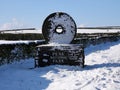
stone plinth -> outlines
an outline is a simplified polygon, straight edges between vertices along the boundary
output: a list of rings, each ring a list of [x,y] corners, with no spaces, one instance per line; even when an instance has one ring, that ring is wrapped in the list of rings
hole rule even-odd
[[[57,64],[64,65],[78,65],[82,67],[84,67],[84,49],[82,45],[78,44],[48,44],[44,45],[41,45],[37,46],[36,50],[37,48],[37,51],[35,61],[35,67],[41,67],[49,65]]]

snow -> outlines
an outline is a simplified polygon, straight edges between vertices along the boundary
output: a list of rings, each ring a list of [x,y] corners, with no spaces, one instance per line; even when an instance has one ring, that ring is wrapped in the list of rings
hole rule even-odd
[[[44,44],[39,46],[74,46],[83,45],[81,44],[65,44],[53,43],[47,43],[49,44]]]
[[[120,32],[120,29],[77,29],[77,33],[113,33]],[[16,34],[25,33],[36,33],[41,34],[42,32],[42,30],[40,29],[36,30],[26,30],[16,31],[18,30],[14,31],[10,30],[12,31],[5,31],[2,33],[12,33]]]
[[[77,33],[115,33],[119,32],[120,34],[120,29],[77,29]]]
[[[37,30],[18,30],[14,31],[16,30],[12,31],[13,30],[9,31],[11,30],[7,31],[3,31],[2,33],[11,33],[15,34],[26,33],[37,33],[41,34],[43,32],[39,29]]]
[[[0,90],[120,90],[120,45],[120,41],[116,41],[118,42],[111,42],[94,46],[90,46],[85,49],[85,62],[86,66],[85,68],[81,68],[78,66],[57,65],[53,65],[45,67],[37,68],[33,68],[34,66],[34,59],[22,60],[19,62],[14,62],[13,64],[5,65],[0,66]]]
[[[14,41],[10,40],[12,41],[8,40],[0,40],[0,45],[3,44],[18,44],[22,43],[29,44],[31,42],[40,42],[41,41],[42,42],[44,40],[18,40]]]
[[[84,46],[81,44],[64,44],[54,43],[51,43],[47,44],[39,45],[37,46],[39,50],[39,47],[42,47],[40,48],[45,47],[51,47],[51,50],[56,50],[54,49],[61,50],[76,50],[81,49],[83,48],[80,48]]]

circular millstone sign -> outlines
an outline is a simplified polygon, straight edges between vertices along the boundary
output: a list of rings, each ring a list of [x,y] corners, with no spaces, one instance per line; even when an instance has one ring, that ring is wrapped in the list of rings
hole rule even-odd
[[[57,13],[53,13],[48,16],[45,20],[42,27],[42,32],[45,39],[48,43],[53,43],[66,44],[70,44],[74,38],[76,34],[76,26],[75,22],[72,18],[72,17],[65,13],[61,12],[55,12]]]

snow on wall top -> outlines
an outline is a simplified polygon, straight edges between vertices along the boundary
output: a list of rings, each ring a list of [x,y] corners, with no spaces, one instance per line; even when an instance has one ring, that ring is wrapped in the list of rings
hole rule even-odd
[[[20,44],[25,43],[23,44],[28,44],[32,42],[38,43],[36,42],[40,41],[38,42],[42,41],[41,42],[44,40],[33,40],[35,41],[31,40],[24,40],[12,41],[4,40],[0,40],[0,45],[5,44]]]

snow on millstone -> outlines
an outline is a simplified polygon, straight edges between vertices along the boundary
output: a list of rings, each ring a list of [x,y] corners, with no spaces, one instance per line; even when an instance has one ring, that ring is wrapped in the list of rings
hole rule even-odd
[[[56,65],[52,65],[47,67],[31,69],[34,65],[34,61],[33,59],[25,60],[26,61],[22,60],[21,62],[17,62],[13,63],[14,64],[0,66],[0,90],[120,90],[120,45],[120,41],[116,41],[118,42],[111,42],[94,46],[89,46],[89,47],[85,49],[86,58],[85,59],[86,63],[86,67],[85,68],[81,68],[77,66],[70,66]]]

